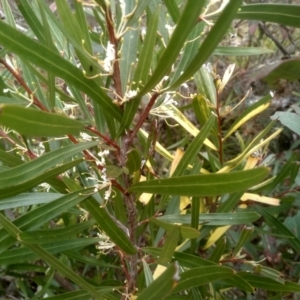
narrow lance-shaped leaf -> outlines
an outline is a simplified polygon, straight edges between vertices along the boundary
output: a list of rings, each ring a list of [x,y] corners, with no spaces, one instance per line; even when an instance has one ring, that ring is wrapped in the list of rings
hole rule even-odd
[[[225,213],[215,213],[211,214],[203,213],[199,215],[199,223],[203,223],[207,225],[216,226],[220,226],[233,225],[249,223],[253,222],[259,219],[260,215],[255,212],[245,211],[247,212]],[[156,221],[163,221],[167,223],[175,223],[190,224],[191,220],[191,214],[185,214],[177,215],[166,215],[157,217]],[[152,221],[152,217],[150,220]]]
[[[42,230],[23,232],[19,235],[21,240],[24,242],[29,243],[44,243],[56,241],[63,240],[70,238],[72,236],[76,237],[75,236],[79,233],[92,226],[95,222],[95,220],[89,220],[89,221],[61,228],[54,229],[52,228],[48,230]]]
[[[247,272],[240,272],[239,275],[251,285],[256,288],[259,288],[264,290],[281,292],[284,293],[289,293],[287,292],[294,293],[299,293],[300,291],[300,286],[298,283],[290,282],[286,282],[283,284],[277,283],[279,282],[269,278],[267,278],[267,277],[249,273]]]
[[[234,274],[234,270],[230,268],[226,267],[218,266],[211,266],[207,267],[202,267],[194,268],[188,271],[184,272],[180,274],[180,279],[181,277],[179,284],[175,287],[174,292],[177,292],[189,289],[193,287],[197,287],[214,281],[233,276]]]
[[[141,51],[138,62],[135,72],[133,82],[131,89],[136,90],[140,83],[145,83],[148,77],[150,68],[152,60],[152,56],[154,52],[154,48],[157,35],[157,30],[159,18],[160,8],[159,6],[150,19],[146,34]],[[119,134],[121,134],[125,128],[130,125],[138,107],[141,99],[141,97],[133,97],[129,102],[125,104],[125,109],[122,120],[119,130]]]
[[[167,8],[169,13],[171,16],[175,24],[176,23],[177,23],[180,16],[180,12],[176,2],[172,0],[165,0],[163,1]]]
[[[46,204],[42,205],[35,209],[23,215],[16,219],[13,223],[21,230],[25,230],[34,229],[39,227],[46,222],[66,211],[70,208],[87,198],[94,189],[93,187],[88,189],[82,189],[78,191],[68,194],[58,199]],[[10,237],[2,227],[0,230],[0,253],[5,250],[15,242],[14,238]]]
[[[269,54],[274,52],[273,50],[265,48],[257,47],[243,47],[225,46],[219,46],[214,50],[213,55],[220,56],[243,56],[258,55]]]
[[[51,202],[64,195],[57,193],[52,193],[50,192],[46,193],[40,192],[37,192],[33,193],[23,193],[17,196],[16,196],[2,200],[0,204],[0,210],[2,210],[14,208],[23,206],[27,206],[41,204],[42,204]]]
[[[209,258],[210,261],[214,261],[212,262],[218,263],[222,256],[226,247],[226,239],[227,238],[223,237],[216,242],[215,247],[212,253]]]
[[[139,38],[139,30],[128,30],[122,37],[122,54],[120,58],[119,66],[122,90],[122,94],[126,94],[125,93],[133,79],[132,72],[133,67],[136,62],[137,58],[137,53]],[[134,0],[127,0],[124,8],[124,12],[126,15],[131,13],[135,9],[136,1]],[[135,23],[133,27],[140,26]]]
[[[0,124],[16,131],[21,134],[28,136],[39,136],[43,137],[50,136],[55,137],[70,134],[78,135],[83,128],[83,124],[78,121],[69,118],[65,116],[46,112],[35,109],[29,108],[25,108],[21,106],[15,105],[0,105]]]
[[[173,177],[183,174],[189,164],[193,162],[197,156],[205,140],[208,136],[214,124],[216,118],[212,114],[210,117],[202,128],[200,132],[198,134],[189,145],[183,156],[177,166],[173,174]]]
[[[175,61],[178,55],[182,49],[182,47],[187,38],[189,33],[196,24],[198,18],[205,3],[205,1],[200,1],[188,0],[184,9],[175,28],[171,38],[167,47],[160,58],[158,65],[150,79],[142,90],[141,95],[145,94],[152,89],[155,85],[159,83],[162,78],[168,73],[172,65]]]
[[[168,222],[164,222],[157,218],[150,218],[149,221],[164,229],[168,231],[174,230],[173,229],[174,225],[175,226],[179,227],[180,233],[180,234],[182,237],[183,238],[190,238],[188,239],[196,238],[199,236],[199,232],[197,229],[189,227],[190,226],[182,226],[170,224],[170,222],[166,223]],[[171,222],[172,223],[176,223],[176,220],[175,222]]]
[[[145,9],[150,3],[153,0],[145,0],[141,1],[136,1],[136,6],[133,13],[128,16],[128,21],[126,25],[126,27],[131,27],[136,23],[143,13]]]
[[[249,120],[264,110],[268,108],[272,99],[272,95],[267,95],[258,101],[254,104],[250,106],[238,116],[238,117],[231,126],[224,137],[224,141],[227,138],[241,126]]]
[[[162,264],[170,262],[174,253],[180,237],[180,230],[179,226],[175,225],[167,232],[163,247],[162,248],[158,262]]]
[[[55,49],[55,45],[54,44],[50,26],[49,21],[44,10],[43,11],[42,7],[40,3],[38,4],[41,14],[41,16],[44,27],[44,34],[46,41],[46,45],[50,48]],[[55,93],[56,89],[55,82],[55,75],[50,72],[48,72],[48,85],[49,95],[48,100],[49,106],[51,111],[54,111],[55,103]]]
[[[64,159],[68,158],[73,155],[77,154],[81,151],[98,144],[98,142],[88,142],[86,143],[81,143],[74,145],[72,145],[49,152],[34,160],[21,165],[2,172],[0,172],[0,189],[2,189],[21,184],[26,182],[33,178],[37,177],[43,173],[57,164],[62,162]]]
[[[34,173],[28,175],[35,177],[29,177],[27,181],[16,185],[12,185],[8,187],[4,187],[1,191],[0,195],[0,199],[7,199],[7,198],[24,192],[28,192],[32,188],[42,183],[46,182],[50,185],[61,191],[59,192],[65,193],[65,187],[63,183],[54,177],[65,172],[69,170],[83,161],[83,159],[76,159],[71,161],[50,169],[41,174],[34,175]],[[0,180],[2,174],[0,172]]]
[[[126,228],[123,224],[122,228],[117,225],[122,225],[121,223],[115,223],[120,221],[112,220],[112,216],[110,216],[105,207],[100,207],[98,203],[95,199],[91,197],[82,203],[84,207],[93,217],[97,222],[101,229],[105,231],[105,232],[116,245],[126,253],[131,255],[136,253],[138,251],[135,247],[130,241],[128,236],[125,232]]]
[[[265,219],[267,224],[271,227],[275,227],[278,233],[283,234],[287,236],[293,237],[295,238],[291,238],[287,239],[287,242],[293,247],[295,251],[299,251],[300,247],[300,240],[280,221],[274,217],[264,209],[261,207],[257,206],[256,209]]]
[[[32,7],[29,3],[29,1],[17,1],[18,8],[24,18],[32,31],[33,31],[38,40],[43,43],[45,42],[45,38],[43,32],[43,27]]]
[[[254,230],[254,228],[253,226],[249,227],[245,226],[242,230],[240,236],[240,237],[235,248],[233,253],[233,257],[238,254],[238,253],[240,250],[249,239],[252,234]]]
[[[243,5],[239,11],[236,15],[236,19],[253,20],[258,20],[262,21],[279,23],[283,25],[291,26],[300,28],[300,5],[280,4],[265,4],[261,3],[259,4]]]
[[[199,47],[199,37],[201,34],[206,25],[204,22],[200,22],[195,26],[191,32],[188,37],[189,42],[184,46],[182,56],[180,57],[180,61],[177,66],[175,72],[170,81],[169,85],[172,85],[180,76],[185,70],[189,63],[193,58],[197,52]],[[174,2],[173,0],[171,1]]]
[[[74,291],[50,297],[47,297],[47,300],[74,300],[89,299],[90,295],[86,290],[77,290],[75,291]],[[96,287],[97,293],[98,295],[102,297],[102,299],[109,299],[107,298],[106,298],[108,294],[111,295],[111,291],[114,290],[119,290],[123,287],[119,286],[103,286],[99,287]],[[115,298],[109,298],[112,299],[117,299]]]
[[[171,90],[175,88],[187,80],[196,73],[196,72],[201,66],[209,57],[211,55],[228,29],[235,15],[237,10],[242,4],[242,0],[231,0],[227,5],[219,18],[199,48],[198,52],[195,56],[191,61],[183,74],[176,81],[170,88]]]
[[[180,252],[175,252],[174,255],[174,259],[178,261],[180,265],[180,266],[185,267],[190,269],[199,267],[210,266],[216,266],[217,264],[209,260],[206,260],[198,256]],[[232,286],[237,287],[242,290],[250,292],[253,292],[253,289],[249,283],[236,274],[232,276],[226,278],[223,280]],[[157,248],[143,248],[143,251],[154,256],[158,257],[160,253],[161,249]]]
[[[0,21],[0,37],[1,45],[16,54],[27,62],[33,64],[50,72],[66,81],[69,84],[75,86],[90,97],[106,110],[108,114],[118,120],[120,120],[122,115],[120,110],[103,91],[99,85],[93,80],[89,79],[84,76],[82,71],[66,60],[57,52],[50,49],[46,46],[36,42],[22,33],[13,28],[2,21]]]
[[[42,259],[46,261],[48,265],[56,269],[60,273],[73,281],[81,287],[93,295],[96,299],[100,299],[95,288],[78,275],[71,269],[65,265],[65,264],[38,245],[25,244],[25,246],[38,255]],[[13,238],[17,238],[17,237],[21,232],[21,230],[8,220],[0,213],[0,222],[3,227]]]
[[[45,250],[52,254],[61,253],[67,251],[74,251],[74,249],[81,249],[88,246],[101,242],[105,242],[106,240],[98,238],[70,238],[63,240],[57,240],[53,237],[51,242],[43,243],[42,246]],[[29,249],[24,247],[19,247],[21,248],[16,248],[7,250],[0,254],[0,264],[6,264],[7,261],[12,261],[16,264],[19,263],[26,262],[38,259],[38,255],[37,255]],[[18,240],[23,242],[27,244],[40,244],[39,240],[27,242],[22,240],[22,235],[26,232],[21,232],[18,236]]]
[[[76,40],[79,45],[83,39],[84,41],[85,39],[83,35],[83,32],[77,18],[76,17],[71,10],[70,6],[69,5],[66,1],[57,1],[56,6],[57,4],[57,10],[60,17],[62,23],[63,23],[65,30],[67,30],[72,37]],[[90,75],[88,76],[94,75],[96,75],[89,71],[90,68],[89,57],[88,55],[84,55],[75,48],[76,54],[80,61],[82,65],[84,70]],[[89,48],[89,45],[85,46],[85,47]],[[90,49],[87,51],[91,52]]]
[[[147,193],[156,194],[182,195],[189,196],[213,196],[245,190],[260,182],[265,178],[269,171],[267,168],[260,167],[256,169],[220,174],[205,174],[184,176],[155,180],[151,180],[147,182],[141,182],[134,184],[129,188],[129,192]]]
[[[143,290],[141,294],[139,294],[137,300],[145,300],[143,299],[152,300],[165,299],[167,296],[171,294],[174,288],[177,284],[180,278],[179,273],[179,267],[177,263],[175,262],[169,266],[165,272],[161,275],[146,288]]]

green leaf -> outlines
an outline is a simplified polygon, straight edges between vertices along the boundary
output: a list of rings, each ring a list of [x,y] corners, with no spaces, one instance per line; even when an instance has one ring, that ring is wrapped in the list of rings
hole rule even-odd
[[[198,230],[190,227],[185,226],[181,226],[170,224],[166,222],[164,222],[157,218],[150,218],[150,222],[151,222],[164,229],[168,231],[172,231],[175,226],[179,227],[180,233],[183,238],[188,238],[193,239],[191,238],[196,238],[200,235],[199,234]]]
[[[65,193],[65,187],[63,183],[55,177],[60,174],[69,170],[83,161],[83,159],[76,159],[60,166],[52,168],[49,170],[47,170],[42,174],[38,176],[31,178],[27,181],[19,184],[10,186],[1,190],[0,199],[5,199],[24,192],[28,192],[32,188],[42,183],[46,182],[59,190],[63,193]],[[1,180],[2,172],[0,172],[0,182]],[[8,169],[4,172],[9,171]]]
[[[195,287],[201,286],[214,281],[230,277],[234,275],[234,270],[230,268],[226,267],[218,266],[210,266],[206,267],[202,267],[194,268],[188,271],[186,271],[180,274],[180,280],[178,284],[174,289],[174,293],[189,289]]]
[[[127,159],[126,166],[128,169],[130,174],[134,174],[133,173],[141,168],[141,157],[139,153],[135,148],[128,153]]]
[[[172,0],[163,0],[163,1],[167,8],[169,13],[170,14],[172,19],[174,23],[177,23],[179,18],[180,18],[180,11],[178,7],[176,2]]]
[[[244,227],[241,232],[240,236],[233,253],[232,255],[233,257],[237,255],[240,250],[250,238],[253,232],[254,232],[254,228],[253,226],[249,227],[245,226]]]
[[[0,105],[0,124],[16,131],[21,134],[28,136],[50,136],[55,137],[69,134],[78,135],[83,128],[83,124],[77,121],[61,115],[46,112],[35,109],[29,108],[25,108],[21,106],[15,105]]]
[[[275,178],[271,183],[266,189],[265,192],[267,193],[274,192],[276,189],[284,180],[286,178],[289,176],[295,162],[299,160],[300,157],[299,154],[293,153],[292,152],[290,157],[285,163],[279,172],[277,173]]]
[[[45,43],[45,38],[43,30],[43,27],[32,7],[29,3],[28,1],[18,1],[17,4],[20,11],[30,28],[38,39],[41,42]]]
[[[214,50],[213,55],[220,56],[245,56],[260,55],[273,53],[274,51],[269,49],[258,47],[243,47],[223,46],[219,46]]]
[[[66,250],[62,253],[64,254],[71,259],[73,259],[79,262],[81,262],[85,264],[90,265],[104,267],[113,269],[116,268],[120,269],[121,268],[120,266],[116,264],[112,264],[106,263],[102,260],[99,259],[99,257],[90,257],[85,255],[84,251],[83,250],[83,254],[78,253],[75,248],[75,250]],[[107,245],[107,237],[104,242],[103,239],[101,243],[101,244],[106,243]]]
[[[236,14],[236,12],[241,5],[243,1],[241,0],[234,0],[229,2],[216,22],[199,48],[198,52],[195,56],[190,62],[188,66],[184,72],[169,89],[171,90],[175,88],[195,74],[202,65],[211,55],[219,43],[230,26],[231,23]]]
[[[82,189],[73,193],[68,194],[53,201],[49,203],[42,205],[35,209],[31,211],[24,214],[14,221],[13,224],[21,230],[35,229],[57,216],[64,212],[75,205],[87,198],[93,190],[93,187],[88,189]],[[2,228],[0,231],[0,253],[5,250],[15,242],[15,240],[7,235],[6,231]]]
[[[260,215],[254,212],[246,212],[240,211],[235,213],[201,213],[199,216],[199,223],[203,223],[207,225],[214,226],[220,226],[233,225],[249,223],[253,222],[259,219]],[[190,224],[191,220],[191,214],[182,214],[180,215],[166,215],[158,217],[155,219],[168,223],[175,223]]]
[[[188,37],[188,41],[191,41],[184,46],[182,55],[181,55],[179,64],[177,66],[174,75],[173,75],[169,84],[170,85],[177,80],[180,76],[185,70],[189,64],[191,60],[196,54],[198,50],[199,46],[199,37],[203,31],[205,26],[205,22],[200,22],[195,26],[191,32]]]
[[[199,217],[201,206],[203,203],[203,199],[199,197],[192,197],[191,210],[191,227],[197,230],[198,230],[199,226]],[[191,245],[190,249],[191,253],[194,253],[196,251],[197,247],[197,242],[194,238],[192,241],[191,239]]]
[[[251,141],[246,147],[241,154],[237,155],[235,158],[231,160],[226,162],[226,165],[224,169],[226,170],[228,166],[235,166],[241,163],[244,159],[248,158],[251,154],[257,150],[262,148],[264,145],[270,141],[282,131],[282,129],[277,129],[272,135],[265,139],[262,138],[272,129],[272,128],[275,122],[276,121],[271,121],[267,126],[263,128],[255,138],[251,140]]]
[[[286,282],[283,284],[278,283],[278,281],[273,280],[269,278],[262,276],[244,272],[240,272],[239,275],[240,276],[255,288],[260,288],[264,290],[279,292],[288,292],[293,293],[300,292],[300,285],[297,283],[290,282]]]
[[[276,120],[280,121],[281,124],[287,127],[291,130],[295,132],[296,134],[300,135],[300,115],[290,112],[284,112],[277,111],[275,114],[270,117],[272,120]]]
[[[294,233],[297,238],[300,239],[300,212],[298,211],[294,216],[290,216],[285,219],[284,224],[290,231]]]
[[[202,9],[205,3],[204,0],[200,1],[188,0],[186,4],[169,42],[166,48],[161,56],[156,68],[154,71],[152,76],[142,90],[140,94],[143,95],[152,89],[155,85],[159,83],[162,78],[168,74],[171,68],[172,64],[174,64],[178,55],[182,49],[182,47],[192,29],[196,24]]]
[[[89,142],[85,143],[80,143],[73,145],[68,146],[52,151],[43,155],[32,161],[25,163],[21,165],[2,172],[0,172],[0,190],[10,187],[22,184],[27,182],[31,179],[36,178],[41,175],[46,171],[53,167],[57,164],[61,163],[64,159],[68,158],[90,147],[94,146],[98,144],[98,142]]]
[[[74,15],[67,1],[56,1],[57,10],[64,28],[74,39],[80,45],[82,40],[86,40],[86,36],[83,35],[84,26],[80,26],[79,22],[80,20],[77,15]],[[87,72],[88,76],[96,75],[92,73],[94,72],[90,72],[90,66],[89,57],[85,52],[83,55],[81,51],[77,51],[77,47],[75,47],[76,54],[80,61],[82,65],[84,70]],[[85,47],[87,47],[90,54],[92,54],[91,48],[88,41],[87,46],[85,43]],[[75,4],[78,11],[79,9],[79,4]],[[87,27],[85,23],[85,27]]]
[[[145,278],[147,288],[153,281],[154,281],[152,273],[152,271],[147,263],[143,258],[142,260],[143,266],[143,270]]]
[[[39,257],[47,262],[51,267],[56,269],[60,273],[73,281],[81,287],[96,297],[96,299],[101,299],[94,287],[88,283],[71,269],[63,263],[41,247],[37,245],[24,244],[33,252],[36,253]],[[4,215],[0,214],[0,222],[3,228],[15,239],[21,232],[18,227],[17,227],[3,216]]]
[[[238,171],[229,173],[192,175],[155,180],[151,180],[147,182],[140,182],[132,185],[129,189],[130,192],[160,194],[180,195],[191,196],[213,196],[245,190],[250,187],[262,181],[268,174],[268,169],[260,167],[255,169],[243,171]]]
[[[139,30],[128,30],[122,37],[123,42],[122,45],[122,53],[119,65],[120,67],[120,73],[122,89],[123,94],[130,88],[130,84],[133,78],[132,71],[133,67],[136,62],[137,58],[137,53],[139,38]],[[132,0],[127,0],[125,8],[125,15],[130,14],[135,10],[136,1]],[[135,27],[140,25],[134,24]]]
[[[196,103],[194,103],[193,102],[193,107],[195,110],[196,117],[197,117],[199,122],[203,127],[212,109],[210,104],[212,104],[215,108],[217,99],[216,93],[216,89],[213,77],[210,73],[207,67],[203,66],[195,73],[194,77],[195,83],[197,87],[198,93],[201,95],[197,95],[195,99]],[[205,112],[199,112],[199,109],[205,109]],[[195,109],[195,105],[197,104],[201,107]]]
[[[55,296],[49,297],[47,297],[47,300],[76,300],[89,299],[90,293],[89,293],[84,290],[76,290],[78,291],[74,291]],[[102,297],[102,299],[110,299],[112,298],[108,298],[107,294],[115,290],[123,288],[120,286],[103,286],[101,287],[95,287],[96,290],[98,295]]]
[[[144,11],[146,8],[153,0],[145,0],[141,1],[137,1],[136,3],[136,6],[134,12],[128,16],[128,21],[126,24],[127,27],[131,27],[135,25],[135,24],[144,12]]]
[[[164,244],[160,253],[160,255],[158,261],[160,264],[164,264],[169,263],[172,259],[174,253],[180,237],[180,230],[179,226],[175,225],[168,231],[167,232],[165,239]]]
[[[162,300],[172,293],[173,290],[179,280],[179,267],[177,263],[172,263],[167,269],[167,270],[154,281],[138,295],[137,300],[145,300],[143,299],[152,300],[158,300],[158,299]]]
[[[122,115],[121,110],[114,104],[112,102],[110,98],[94,80],[89,79],[84,76],[82,71],[66,60],[57,52],[50,49],[46,46],[38,43],[0,20],[0,35],[1,45],[16,54],[27,62],[35,65],[61,78],[71,85],[75,86],[94,100],[111,116],[117,120],[120,120]]]
[[[205,140],[208,136],[210,133],[211,129],[214,124],[216,120],[215,116],[211,115],[210,117],[197,135],[192,141],[189,145],[181,159],[178,164],[172,176],[175,177],[179,175],[182,175],[190,163],[193,163],[197,156]]]
[[[90,245],[93,245],[100,242],[105,242],[105,240],[98,238],[75,238],[71,239],[61,240],[57,242],[53,242],[54,239],[52,239],[52,242],[44,243],[41,246],[47,251],[52,254],[61,253],[68,250],[81,249]],[[38,259],[38,255],[33,252],[28,248],[24,247],[13,249],[6,250],[0,254],[0,261],[1,265],[4,264],[10,264],[11,261],[15,264],[25,262],[36,260]],[[28,244],[30,245],[34,244],[38,244],[38,240],[35,242],[30,240]],[[21,232],[18,236],[22,236],[26,237],[26,232]],[[23,243],[27,243],[21,239]]]
[[[265,220],[270,227],[275,227],[278,233],[283,234],[290,237],[295,237],[287,239],[287,242],[293,247],[295,251],[299,251],[300,247],[300,239],[299,239],[281,222],[270,214],[264,209],[261,207],[257,206],[255,209],[265,218]]]
[[[0,150],[0,160],[5,166],[14,167],[22,164],[25,163],[23,160],[16,156],[1,149]]]
[[[288,81],[297,81],[300,76],[300,70],[299,72],[300,64],[300,58],[292,58],[290,59],[282,60],[258,69],[257,71],[253,73],[249,79],[249,83],[251,81],[263,80],[267,82],[271,87],[275,88],[280,86],[279,81],[280,79],[284,79]]]
[[[192,269],[195,268],[202,266],[202,267],[207,266],[205,267],[212,266],[216,266],[217,264],[211,261],[202,258],[198,256],[185,253],[178,252],[174,252],[174,259],[179,262],[180,266],[181,266]],[[241,289],[249,292],[253,292],[253,288],[243,279],[240,276],[236,274],[231,277],[224,279],[224,281],[232,286],[237,287]],[[147,248],[143,248],[143,251],[154,256],[158,257],[160,253],[161,249],[157,248],[153,248],[145,247]]]
[[[42,230],[34,231],[22,232],[19,236],[22,241],[26,243],[49,243],[55,241],[55,244],[57,241],[64,240],[72,236],[77,236],[75,235],[82,232],[86,229],[92,226],[95,222],[95,220],[91,220],[77,224],[61,228],[56,228],[48,230]]]
[[[151,65],[152,61],[152,57],[154,53],[155,42],[157,38],[157,31],[160,13],[160,6],[158,6],[156,10],[153,14],[151,18],[147,27],[147,31],[143,42],[134,76],[133,83],[131,89],[136,90],[141,86],[145,84],[148,78]],[[132,120],[140,103],[141,97],[135,97],[125,104],[125,110],[123,115],[122,122],[119,129],[119,135],[132,123]]]
[[[239,11],[236,15],[236,19],[257,20],[269,22],[281,23],[279,24],[295,27],[300,27],[300,5],[282,4],[265,4],[261,3],[259,4],[243,5]]]
[[[267,95],[258,101],[254,104],[250,106],[237,117],[234,122],[229,129],[224,137],[225,140],[228,137],[239,128],[249,120],[255,116],[259,113],[268,108],[272,99],[272,95]]]
[[[34,205],[48,203],[57,199],[63,196],[62,194],[58,193],[50,193],[52,192],[46,193],[35,192],[33,193],[23,193],[19,195],[9,198],[1,200],[0,205],[0,210],[2,210],[19,207],[24,206]]]
[[[127,229],[125,226],[115,219],[113,220],[111,215],[107,211],[105,207],[101,207],[97,201],[91,197],[82,203],[82,204],[87,211],[91,214],[98,224],[101,229],[106,233],[115,244],[127,254],[132,255],[136,253],[137,251],[136,247],[130,241],[126,231]]]
[[[200,125],[202,125],[206,123],[208,119],[210,114],[210,110],[204,97],[200,94],[199,94],[193,99],[192,104],[193,110],[195,114]]]
[[[225,250],[226,246],[226,238],[224,237],[218,240],[212,253],[209,258],[209,260],[213,262],[218,263],[222,256]]]

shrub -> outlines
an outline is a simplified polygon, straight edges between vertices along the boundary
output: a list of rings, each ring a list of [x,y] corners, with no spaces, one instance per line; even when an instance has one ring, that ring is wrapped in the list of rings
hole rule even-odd
[[[207,1],[89,1],[85,3],[58,1],[50,5],[42,1],[19,1],[16,5],[25,22],[17,25],[8,0],[1,3],[7,19],[0,22],[1,63],[0,94],[1,153],[0,192],[1,203],[0,260],[4,282],[16,283],[13,292],[18,299],[68,299],[92,297],[96,299],[189,299],[249,297],[264,297],[299,292],[300,286],[294,282],[298,271],[291,268],[290,280],[270,265],[281,261],[276,246],[284,248],[286,259],[292,260],[298,251],[300,242],[297,229],[298,214],[294,214],[282,223],[279,214],[292,207],[299,180],[298,154],[288,151],[275,161],[275,154],[268,153],[268,145],[283,129],[275,127],[275,119],[248,141],[238,130],[269,106],[272,96],[268,94],[241,112],[228,128],[222,127],[223,121],[235,108],[223,105],[221,95],[235,69],[233,64],[228,67],[222,78],[205,64],[212,55],[258,55],[262,50],[258,48],[217,47],[235,19],[256,19],[299,27],[299,6],[285,5],[243,5],[241,0],[230,1],[218,11]],[[235,147],[234,158],[229,147]],[[262,262],[265,255],[268,263]]]

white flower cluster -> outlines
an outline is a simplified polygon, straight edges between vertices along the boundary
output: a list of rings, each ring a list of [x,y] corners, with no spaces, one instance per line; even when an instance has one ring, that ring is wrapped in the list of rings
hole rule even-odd
[[[109,153],[109,150],[105,149],[107,150],[105,150],[98,152],[98,155],[100,159],[99,158],[99,163],[101,166],[105,166],[106,162],[105,161],[105,155],[106,157]]]
[[[111,74],[113,73],[113,63],[115,59],[115,52],[114,45],[109,42],[107,44],[106,52],[106,56],[103,62],[103,67],[105,71]]]
[[[97,191],[102,188],[108,187],[104,194],[104,200],[109,200],[110,196],[111,196],[112,190],[111,185],[110,178],[108,178],[106,172],[106,168],[102,168],[100,172],[101,182],[102,184],[95,188],[95,192],[97,189]],[[100,151],[98,154],[99,158],[99,165],[103,167],[104,166],[106,165],[105,158],[109,153],[109,150],[105,149],[107,150]]]

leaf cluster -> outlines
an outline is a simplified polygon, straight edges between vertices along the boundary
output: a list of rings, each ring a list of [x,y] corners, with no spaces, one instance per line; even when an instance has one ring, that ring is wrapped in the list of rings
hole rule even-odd
[[[299,106],[294,104],[292,112],[277,112],[263,129],[251,139],[244,139],[240,132],[242,127],[269,107],[273,95],[266,95],[240,113],[229,127],[223,128],[224,121],[236,107],[227,107],[221,102],[222,94],[234,72],[234,64],[229,65],[222,77],[207,63],[214,56],[238,56],[257,55],[270,51],[252,47],[246,48],[218,46],[230,30],[233,19],[256,20],[300,27],[300,5],[266,4],[243,4],[242,0],[227,1],[225,7],[220,1],[194,0],[55,1],[27,0],[15,2],[2,0],[1,5],[6,20],[0,20],[0,201],[0,245],[1,283],[6,277],[17,286],[12,292],[0,288],[1,296],[15,296],[21,299],[224,299],[281,296],[300,292],[298,281],[299,269],[293,260],[298,254],[300,243],[297,208],[299,204],[299,155],[294,149],[278,154],[271,153],[268,146],[282,131],[281,123],[299,135]],[[265,78],[270,82],[280,77],[290,80],[296,77],[298,59],[292,59],[272,69]],[[281,272],[288,264],[290,271],[288,278]],[[235,147],[235,156],[228,155],[230,147]],[[283,217],[287,209],[292,213],[287,219]],[[279,256],[278,247],[283,248],[284,257]],[[21,23],[17,20],[16,13],[22,17]]]

